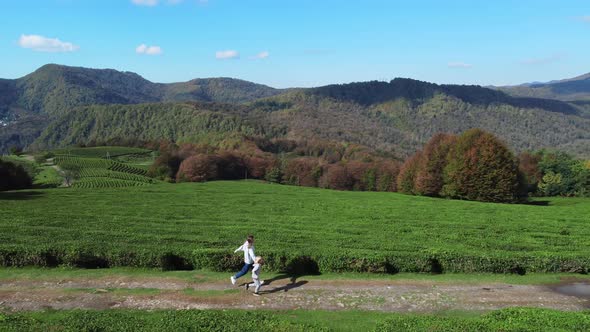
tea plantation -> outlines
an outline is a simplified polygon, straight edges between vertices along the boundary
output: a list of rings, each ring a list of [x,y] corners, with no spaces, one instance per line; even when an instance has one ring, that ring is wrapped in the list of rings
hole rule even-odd
[[[80,188],[109,188],[139,186],[155,183],[155,180],[146,176],[146,170],[140,167],[136,167],[132,165],[108,159],[94,158],[88,158],[73,156],[67,156],[59,155],[53,160],[60,168],[74,171],[78,178],[73,182],[73,187]]]
[[[213,310],[149,311],[131,310],[87,311],[78,310],[4,314],[0,313],[0,330],[6,331],[158,331],[338,331],[464,331],[587,331],[590,327],[590,314],[586,312],[564,312],[542,309],[511,308],[496,311],[481,315],[450,315],[442,316],[411,314],[390,314],[370,312],[315,312],[299,310],[289,311],[261,311],[257,312],[230,310],[217,311]]]
[[[492,204],[408,196],[393,193],[345,192],[287,186],[250,181],[220,181],[207,183],[161,184],[126,188],[64,188],[0,193],[0,266],[53,266],[104,267],[123,266],[183,269],[203,268],[220,271],[233,270],[241,264],[241,257],[232,253],[248,233],[255,234],[257,252],[267,258],[267,270],[284,270],[297,273],[340,272],[478,272],[507,273],[550,272],[586,273],[590,268],[590,200],[579,198],[557,198],[538,200],[529,205]]]

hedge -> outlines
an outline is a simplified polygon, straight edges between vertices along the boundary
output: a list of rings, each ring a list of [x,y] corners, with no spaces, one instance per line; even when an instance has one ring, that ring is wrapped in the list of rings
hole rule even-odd
[[[260,253],[266,260],[266,270],[285,272],[296,274],[318,274],[324,272],[348,272],[393,273],[403,272],[424,273],[508,273],[524,274],[530,272],[541,273],[556,273],[560,272],[579,273],[588,273],[590,266],[590,257],[577,254],[529,253],[497,253],[465,255],[450,251],[422,252],[394,252],[386,254],[358,251],[351,252],[340,251],[316,253],[298,252],[269,251]],[[165,270],[182,270],[205,269],[216,271],[234,271],[242,266],[242,256],[231,252],[215,249],[208,250],[172,249],[164,247],[157,251],[142,249],[99,248],[79,247],[57,248],[52,247],[32,248],[6,245],[0,247],[0,266],[9,267],[37,266],[44,267],[69,266],[83,268],[132,267],[145,268],[159,268]]]

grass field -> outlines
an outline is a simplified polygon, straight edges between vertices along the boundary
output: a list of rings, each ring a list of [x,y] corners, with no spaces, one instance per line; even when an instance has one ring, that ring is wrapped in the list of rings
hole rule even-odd
[[[564,312],[542,309],[513,308],[500,310],[482,315],[461,313],[442,315],[394,314],[359,311],[349,311],[341,312],[294,310],[288,311],[198,310],[163,311],[118,310],[100,311],[85,311],[81,310],[36,312],[11,314],[0,314],[0,330],[5,331],[183,331],[442,331],[587,331],[590,327],[590,314],[586,312]]]
[[[343,192],[251,182],[219,182],[200,184],[159,184],[145,187],[108,189],[55,189],[0,193],[0,265],[53,265],[66,264],[85,267],[112,266],[162,267],[166,269],[197,268],[228,271],[240,265],[241,256],[231,254],[249,232],[256,235],[258,253],[267,257],[269,270],[292,270],[303,273],[322,272],[491,272],[495,273],[566,272],[586,272],[590,267],[590,200],[579,198],[556,198],[535,201],[533,205],[510,205],[434,199],[389,193]]]

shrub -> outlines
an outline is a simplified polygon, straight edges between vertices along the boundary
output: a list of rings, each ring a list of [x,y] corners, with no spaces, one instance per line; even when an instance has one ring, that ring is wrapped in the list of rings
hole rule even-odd
[[[0,191],[13,190],[23,189],[27,189],[32,187],[32,180],[30,176],[26,171],[21,165],[17,165],[11,162],[4,161],[0,158]]]
[[[590,169],[587,168],[584,161],[574,159],[573,157],[565,153],[559,152],[548,152],[542,151],[538,153],[542,156],[538,166],[543,176],[539,184],[539,192],[546,196],[586,196],[590,195]]]

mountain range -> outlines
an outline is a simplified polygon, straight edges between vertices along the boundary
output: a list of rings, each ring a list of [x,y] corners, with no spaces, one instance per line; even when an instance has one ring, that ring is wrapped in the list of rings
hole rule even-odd
[[[24,77],[14,80],[0,80],[0,152],[13,145],[39,149],[61,147],[69,145],[128,140],[169,140],[228,144],[245,136],[335,141],[363,145],[376,150],[395,154],[402,158],[414,152],[435,133],[440,131],[457,133],[473,127],[483,128],[501,137],[515,151],[549,148],[558,148],[582,157],[590,157],[590,108],[584,97],[586,78],[546,83],[542,88],[556,95],[535,95],[523,92],[537,89],[538,84],[490,89],[478,86],[442,85],[402,78],[386,82],[373,81],[300,89],[275,89],[267,86],[230,78],[195,79],[188,82],[165,84],[151,82],[134,73],[52,65],[47,65]],[[577,85],[575,94],[573,88],[560,88],[564,85]]]
[[[574,102],[586,102],[590,103],[590,73],[569,79],[551,81],[544,83],[541,82],[527,83],[515,86],[499,87],[498,89],[513,96],[524,97],[529,97],[560,100]]]

